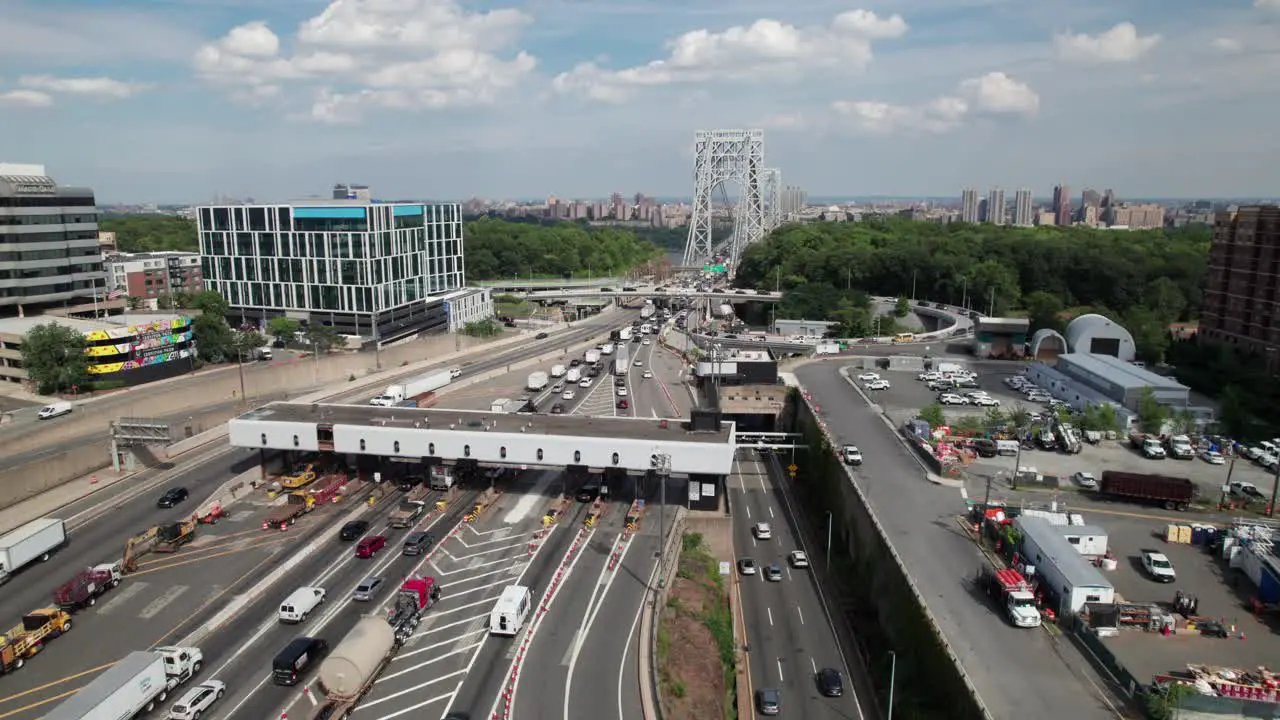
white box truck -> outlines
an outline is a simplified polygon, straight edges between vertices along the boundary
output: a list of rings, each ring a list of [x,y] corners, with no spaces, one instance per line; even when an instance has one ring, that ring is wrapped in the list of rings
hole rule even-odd
[[[582,378],[582,372],[580,368],[574,367],[568,370],[566,377],[566,381],[569,383],[578,383]]]
[[[601,359],[601,353],[599,349],[595,348],[586,351],[584,357],[585,364],[593,364],[597,362]]]
[[[547,387],[549,380],[548,373],[539,371],[530,374],[527,379],[527,389],[534,392],[538,392],[543,390]]]
[[[439,389],[449,384],[453,376],[451,369],[443,369],[412,378],[401,383],[388,386],[382,394],[369,401],[371,405],[387,407],[395,406],[407,400]]]
[[[562,364],[557,364],[552,366],[550,374],[552,378],[557,378],[564,377],[567,371],[566,366]]]
[[[13,573],[33,562],[48,560],[52,552],[66,544],[67,538],[64,520],[53,518],[42,518],[30,522],[0,537],[0,584],[8,581]]]
[[[135,717],[152,711],[165,700],[174,689],[197,673],[202,666],[203,656],[199,648],[163,647],[150,652],[142,651],[132,652],[45,715],[45,720],[116,720]]]

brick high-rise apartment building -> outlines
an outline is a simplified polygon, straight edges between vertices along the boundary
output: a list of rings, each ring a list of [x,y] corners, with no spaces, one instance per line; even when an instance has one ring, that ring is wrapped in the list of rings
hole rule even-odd
[[[1263,355],[1271,367],[1280,367],[1280,207],[1273,205],[1240,206],[1236,211],[1218,212],[1215,217],[1214,232],[1209,261],[1209,272],[1199,333],[1205,339]]]
[[[1055,215],[1056,224],[1060,226],[1068,226],[1072,224],[1072,203],[1069,185],[1063,185],[1054,186],[1052,208]]]

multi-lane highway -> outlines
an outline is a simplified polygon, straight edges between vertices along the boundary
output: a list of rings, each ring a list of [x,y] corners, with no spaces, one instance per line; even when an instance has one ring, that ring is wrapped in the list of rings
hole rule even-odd
[[[548,537],[530,545],[551,496],[566,488],[561,473],[528,473],[501,488],[505,494],[477,521],[448,538],[480,491],[458,489],[445,510],[423,517],[417,526],[437,533],[438,549],[430,558],[402,557],[398,548],[409,530],[389,530],[386,522],[401,493],[366,485],[339,504],[322,507],[285,532],[262,530],[260,521],[276,502],[259,492],[234,504],[232,518],[197,530],[197,540],[174,555],[149,555],[123,585],[75,617],[75,627],[15,674],[0,681],[0,718],[36,719],[131,650],[170,644],[199,644],[205,655],[204,678],[218,677],[230,690],[212,717],[277,717],[280,710],[306,709],[320,690],[313,684],[287,691],[268,682],[269,659],[291,639],[305,632],[323,636],[335,645],[365,612],[378,612],[407,573],[421,572],[439,577],[445,595],[404,651],[384,673],[357,713],[379,719],[423,712],[436,717],[451,709],[485,717],[506,678],[513,651],[510,643],[487,639],[481,620],[504,585],[519,582],[544,587],[580,523],[586,506],[578,505]],[[572,717],[607,700],[620,708],[620,720],[631,720],[639,709],[634,658],[639,649],[635,623],[653,565],[657,528],[643,527],[623,542],[620,528],[630,497],[615,498],[579,560],[580,570],[562,588],[557,613],[579,615],[571,642],[550,629],[532,647],[555,656]],[[9,620],[48,602],[52,589],[85,566],[119,559],[127,538],[161,522],[188,516],[219,484],[256,465],[257,454],[222,446],[192,453],[168,472],[150,471],[61,512],[72,524],[71,544],[49,561],[20,574],[5,589],[0,608]],[[655,362],[678,378],[679,362],[657,351],[655,341],[628,347],[642,352],[627,372],[628,396],[654,415],[676,416],[660,378],[642,378]],[[607,321],[576,328],[505,354],[463,365],[466,373],[485,372],[533,355],[595,339],[635,313],[615,313]],[[304,584],[326,587],[330,601],[302,627],[280,625],[275,614],[281,599]],[[337,527],[356,517],[370,522],[368,533],[388,536],[388,548],[372,559],[355,559],[352,544],[337,539]],[[372,573],[388,580],[373,603],[350,602],[354,587]],[[155,508],[157,495],[173,484],[191,489],[189,502],[169,511]],[[539,694],[540,679],[522,680],[523,703]],[[346,392],[338,399],[362,403],[370,392]],[[613,384],[613,377],[603,373],[597,386]],[[365,494],[376,494],[374,505],[363,503]]]
[[[919,465],[874,410],[867,406],[839,373],[840,362],[803,365],[795,372],[802,386],[815,397],[822,398],[822,414],[837,443],[858,445],[865,459],[854,475],[916,583],[993,717],[1000,718],[1037,717],[1057,719],[1090,720],[1116,717],[1116,712],[1081,657],[1071,648],[1061,648],[1046,631],[1016,629],[970,592],[971,578],[984,561],[973,544],[955,533],[955,518],[965,507],[957,490],[927,483]]]
[[[776,464],[758,456],[752,451],[741,452],[728,488],[734,527],[734,551],[738,562],[739,588],[749,648],[749,683],[753,692],[768,688],[779,691],[782,715],[817,719],[864,720],[863,710],[829,619],[819,585],[808,567],[798,567],[789,558],[793,551],[806,552],[788,499],[775,480]],[[842,675],[844,695],[837,697],[822,696],[815,677],[823,669],[834,669]],[[758,538],[753,529],[758,522],[767,524],[772,536],[768,539]],[[753,574],[742,574],[741,561],[750,559],[754,566]],[[768,578],[770,565],[781,571],[777,579]]]

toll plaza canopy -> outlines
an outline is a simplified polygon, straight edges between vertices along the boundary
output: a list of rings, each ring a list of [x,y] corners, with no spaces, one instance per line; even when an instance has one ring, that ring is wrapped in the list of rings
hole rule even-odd
[[[597,469],[617,468],[642,473],[655,467],[655,454],[668,455],[672,474],[725,475],[732,473],[736,430],[733,422],[719,422],[718,429],[692,430],[689,420],[510,414],[476,411],[277,402],[255,409],[229,421],[229,442],[237,447],[401,457],[430,457],[450,461],[469,459],[488,464],[563,467],[574,465]]]

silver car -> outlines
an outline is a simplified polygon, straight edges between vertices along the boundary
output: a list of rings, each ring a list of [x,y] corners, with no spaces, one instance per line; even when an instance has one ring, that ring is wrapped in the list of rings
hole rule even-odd
[[[373,576],[367,578],[360,583],[353,593],[352,600],[356,601],[365,602],[371,601],[383,585],[384,580],[381,577]]]

